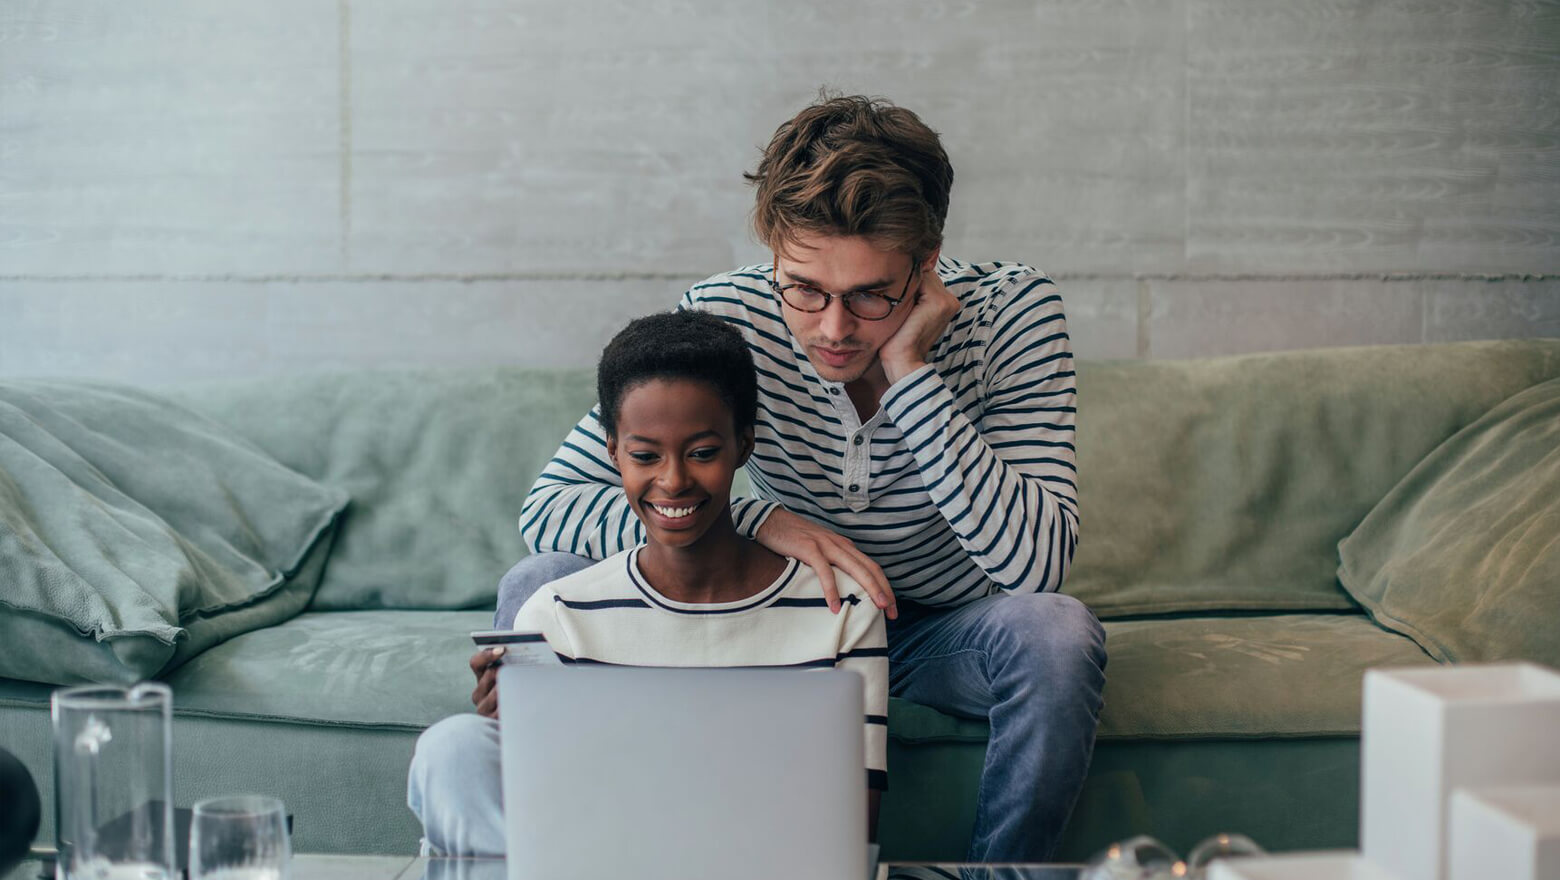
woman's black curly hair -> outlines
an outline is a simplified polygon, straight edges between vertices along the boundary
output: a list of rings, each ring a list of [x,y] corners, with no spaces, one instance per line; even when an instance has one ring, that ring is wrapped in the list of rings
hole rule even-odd
[[[597,370],[597,389],[600,406],[599,420],[608,436],[616,437],[618,417],[624,397],[633,387],[657,379],[678,379],[705,382],[712,385],[731,412],[738,435],[755,425],[757,410],[757,378],[751,352],[739,332],[720,318],[705,312],[687,309],[646,316],[632,321],[609,342],[602,353]]]

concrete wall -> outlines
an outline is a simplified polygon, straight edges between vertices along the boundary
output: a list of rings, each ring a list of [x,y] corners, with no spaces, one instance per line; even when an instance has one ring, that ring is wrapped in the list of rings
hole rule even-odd
[[[1560,334],[1560,4],[1553,0],[789,0],[265,0],[0,0],[0,375],[67,374],[159,381],[372,365],[584,364],[627,317],[669,305],[692,280],[763,256],[745,227],[751,194],[740,179],[771,132],[823,85],[895,98],[941,131],[958,170],[946,252],[968,259],[1024,259],[1061,280],[1078,352],[1087,357],[1183,357],[1280,348]]]

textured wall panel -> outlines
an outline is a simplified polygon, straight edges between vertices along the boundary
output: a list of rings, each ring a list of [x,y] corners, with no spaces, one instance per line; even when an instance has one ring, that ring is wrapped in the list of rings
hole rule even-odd
[[[592,366],[605,342],[634,316],[673,307],[689,281],[601,281],[341,283],[126,282],[107,295],[100,284],[70,282],[11,284],[0,290],[0,376],[95,376],[154,384],[288,372],[406,366],[455,367],[497,364],[536,366]]]
[[[1560,202],[1553,198],[1560,152],[1560,6],[1551,0],[1320,0],[1291,4],[1189,0],[1188,64],[1190,143],[1187,267],[1200,272],[1459,271],[1553,271],[1560,266]]]
[[[132,282],[112,284],[65,281],[6,284],[0,293],[0,372],[6,375],[100,377],[151,383],[251,375],[284,368],[272,359],[266,337],[268,285],[213,282]]]
[[[1426,300],[1424,340],[1429,342],[1492,338],[1533,337],[1560,337],[1560,279],[1540,282],[1463,283],[1453,282],[1433,282],[1425,285]]]
[[[1349,345],[1414,343],[1421,341],[1423,294],[1414,283],[1365,281],[1199,282],[1153,282],[1149,285],[1151,304],[1146,355],[1155,358],[1188,358],[1287,349]]]
[[[389,283],[333,283],[287,286],[271,296],[269,330],[274,356],[282,362],[341,369],[409,364],[445,367],[505,364],[532,366],[593,366],[603,345],[634,316],[672,308],[691,279],[680,281],[535,281]],[[363,321],[364,314],[374,314],[374,321]]]
[[[11,0],[0,5],[0,373],[66,372],[156,379],[361,365],[499,362],[589,363],[608,330],[694,279],[766,256],[746,228],[752,193],[741,179],[774,129],[822,86],[894,97],[940,130],[958,171],[945,251],[965,260],[1024,260],[1060,278],[1079,355],[1164,357],[1332,344],[1560,334],[1554,318],[1560,242],[1560,0],[1316,0],[1295,4],[1207,0],[878,0],[727,4],[709,0],[281,0],[260,5],[229,0]],[[542,288],[573,291],[582,305],[525,312]]]
[[[1058,286],[1063,298],[1074,355],[1083,359],[1130,359],[1140,357],[1140,305],[1147,296],[1148,283],[1131,280],[1062,279]]]
[[[1090,4],[836,3],[813,0],[781,5],[653,2],[613,3],[396,0],[353,6],[350,38],[352,65],[352,267],[372,271],[619,271],[714,272],[759,254],[744,226],[752,195],[741,179],[777,125],[810,100],[820,85],[896,98],[943,133],[958,171],[948,250],[973,259],[1022,259],[1072,270],[1143,271],[1174,269],[1180,262],[1183,217],[1180,4],[1135,0]]]
[[[336,268],[339,250],[338,13],[334,3],[306,0],[249,3],[184,0],[138,3],[50,0],[8,0],[0,6],[0,274],[152,274],[170,272],[234,272],[319,271]]]

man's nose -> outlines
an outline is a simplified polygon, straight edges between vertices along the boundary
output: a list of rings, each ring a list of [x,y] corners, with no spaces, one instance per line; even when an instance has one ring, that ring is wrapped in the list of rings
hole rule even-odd
[[[831,341],[838,342],[848,338],[855,328],[856,319],[845,306],[843,300],[836,297],[827,306],[821,314],[820,323],[820,328],[825,336]]]

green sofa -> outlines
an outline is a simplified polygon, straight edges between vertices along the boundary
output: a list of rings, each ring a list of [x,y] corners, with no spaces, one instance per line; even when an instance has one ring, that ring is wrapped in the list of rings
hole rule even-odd
[[[1337,583],[1338,545],[1424,456],[1506,397],[1560,375],[1560,341],[1535,340],[1307,351],[1191,361],[1083,363],[1079,369],[1079,452],[1083,539],[1066,590],[1089,603],[1106,623],[1109,677],[1093,766],[1059,855],[1080,859],[1114,839],[1147,832],[1180,849],[1213,832],[1238,829],[1275,851],[1356,844],[1361,674],[1371,666],[1435,663],[1418,643],[1376,625]],[[468,631],[489,627],[495,583],[523,551],[515,521],[529,483],[594,396],[590,373],[497,368],[479,371],[379,371],[183,386],[160,392],[227,427],[290,469],[351,496],[310,606],[292,619],[229,638],[161,673],[175,693],[175,792],[181,804],[215,793],[253,791],[281,796],[295,815],[299,851],[411,853],[419,830],[403,801],[406,770],[417,733],[440,717],[469,710]],[[892,786],[884,801],[881,835],[886,859],[958,857],[966,845],[985,745],[986,725],[895,700],[890,708]],[[0,742],[30,765],[50,800],[49,684],[0,679]]]

